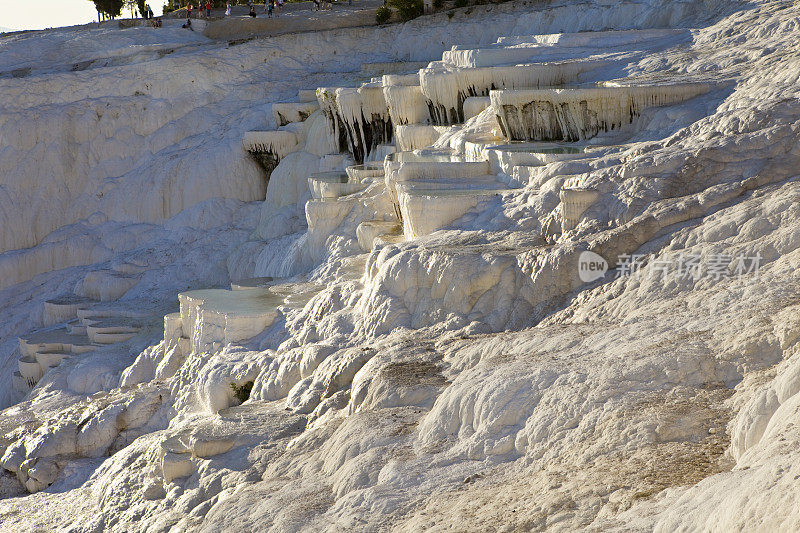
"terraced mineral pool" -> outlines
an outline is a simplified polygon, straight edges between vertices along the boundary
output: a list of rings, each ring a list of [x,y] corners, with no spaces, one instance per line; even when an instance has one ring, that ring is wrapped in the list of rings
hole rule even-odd
[[[507,192],[510,190],[503,184],[497,183],[491,186],[470,188],[463,187],[439,189],[419,187],[417,188],[405,186],[405,183],[401,188],[403,194],[414,197],[418,197],[422,196],[429,197],[456,197],[485,196]]]
[[[334,199],[356,193],[364,189],[367,184],[362,184],[360,180],[352,180],[345,171],[330,171],[312,174],[308,179],[309,188],[312,192],[312,196],[316,199]]]
[[[381,179],[384,175],[384,166],[382,161],[373,161],[358,165],[350,166],[346,168],[346,173],[352,181],[365,182],[365,181],[369,182],[377,179]]]
[[[416,162],[427,162],[431,163],[442,162],[463,162],[463,157],[447,152],[428,152],[402,151],[387,155],[386,161],[395,163]]]
[[[350,179],[345,171],[328,171],[326,172],[320,172],[311,174],[309,178],[311,180],[315,180],[324,182],[329,183],[347,183]]]
[[[547,154],[569,154],[567,155],[586,153],[586,147],[578,146],[568,146],[537,143],[511,143],[509,144],[492,146],[487,149],[500,150],[505,152],[522,153]]]
[[[439,179],[418,179],[406,181],[397,184],[397,189],[402,192],[417,191],[437,191],[458,190],[473,191],[492,190],[500,188],[508,189],[504,184],[495,180],[490,180],[454,178],[441,178]]]

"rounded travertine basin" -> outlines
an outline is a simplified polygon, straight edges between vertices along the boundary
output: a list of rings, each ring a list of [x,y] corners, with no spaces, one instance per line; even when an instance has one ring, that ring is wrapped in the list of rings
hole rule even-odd
[[[422,153],[411,151],[400,151],[387,155],[383,163],[384,174],[387,184],[391,182],[395,181],[395,175],[402,166],[436,163],[462,162],[463,158],[448,152],[437,152],[427,151]]]
[[[44,371],[45,370],[59,366],[63,360],[68,358],[73,354],[57,351],[43,351],[35,353],[35,358]]]
[[[358,180],[354,180],[349,177],[347,172],[341,171],[332,171],[328,172],[322,172],[313,174],[308,178],[309,188],[314,199],[336,199],[340,197],[350,195],[365,189],[367,185]]]
[[[460,156],[444,151],[426,151],[422,152],[412,151],[399,151],[386,156],[385,163],[422,162],[442,162],[461,161]]]
[[[471,188],[467,188],[460,184],[455,184],[450,188],[428,188],[425,183],[405,182],[398,184],[397,191],[404,234],[407,239],[415,239],[429,234],[450,224],[478,205],[480,201],[508,190],[503,183],[492,181],[481,181],[475,183]],[[437,180],[436,185],[442,186],[441,180]]]
[[[399,152],[387,158],[384,164],[386,186],[393,196],[395,192],[395,187],[397,183],[413,180],[426,180],[459,179],[465,181],[475,178],[483,177],[490,173],[490,167],[487,161],[464,161],[461,157],[446,153],[427,153]]]
[[[361,165],[347,166],[346,172],[351,181],[356,182],[372,181],[382,179],[385,174],[383,161],[373,161],[371,162],[367,162]]]
[[[368,252],[374,248],[374,240],[378,237],[400,233],[401,229],[401,225],[396,221],[390,221],[374,220],[361,223],[357,228],[356,233],[359,244],[363,251]]]
[[[43,321],[45,326],[47,326],[63,322],[67,322],[75,318],[78,309],[84,309],[96,303],[96,301],[88,298],[75,295],[67,295],[46,301],[44,305],[44,312]]]
[[[404,195],[439,197],[485,195],[506,192],[510,189],[503,183],[494,180],[492,176],[487,176],[487,179],[475,180],[450,179],[428,180],[414,180],[398,183],[397,188],[398,197]]]
[[[19,358],[18,363],[18,369],[23,378],[30,381],[37,381],[42,377],[43,373],[42,367],[32,355],[26,355]]]
[[[493,172],[503,172],[510,174],[513,166],[540,166],[559,161],[571,160],[600,155],[599,148],[557,143],[537,142],[522,142],[487,146],[480,151],[479,158],[488,160]]]
[[[221,346],[253,337],[271,325],[277,316],[277,308],[283,304],[283,297],[272,292],[265,288],[255,288],[246,290],[205,289],[190,291],[179,294],[181,320],[183,333],[190,338],[192,351],[197,353],[217,348]]]
[[[21,354],[33,357],[37,351],[50,350],[61,350],[74,353],[84,353],[95,349],[90,339],[84,335],[74,335],[70,334],[64,329],[58,330],[42,331],[24,335],[19,337],[19,348]]]
[[[131,319],[105,319],[97,321],[87,321],[86,326],[87,336],[94,342],[98,344],[112,344],[129,340],[135,336],[142,330],[143,326],[141,322]]]

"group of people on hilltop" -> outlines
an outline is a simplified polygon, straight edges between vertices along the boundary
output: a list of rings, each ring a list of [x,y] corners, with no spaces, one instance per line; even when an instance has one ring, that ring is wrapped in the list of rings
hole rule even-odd
[[[211,17],[212,6],[213,7],[211,2],[207,1],[204,6],[202,3],[198,3],[198,10],[199,16],[205,15],[206,19]],[[191,18],[194,7],[190,2],[187,6],[187,18]],[[228,2],[228,12],[225,13],[228,14],[231,8],[230,2]]]
[[[144,9],[141,14],[142,18],[146,20],[151,20],[150,25],[155,28],[159,28],[163,25],[160,18],[156,18],[149,4],[145,2]]]
[[[279,10],[284,6],[284,0],[267,0],[265,4],[264,11],[270,19],[274,14],[277,18]],[[250,17],[255,18],[257,17],[256,9],[253,0],[248,0],[249,14]],[[230,3],[228,3],[228,8],[226,11],[226,16],[230,16]]]
[[[277,17],[280,10],[284,4],[284,0],[266,0],[264,11],[269,18],[273,18],[273,14]],[[205,4],[199,3],[197,9],[198,16],[211,17],[212,2],[208,1]],[[192,13],[195,8],[192,3],[187,3],[187,22],[182,27],[194,30],[191,23]],[[249,16],[253,18],[257,17],[256,9],[253,0],[248,0]],[[232,4],[229,0],[226,4],[225,16],[231,16],[232,8]],[[319,10],[322,2],[331,2],[334,0],[313,0],[316,10]],[[348,1],[352,6],[352,0]],[[150,12],[152,17],[152,10]]]
[[[141,14],[142,18],[147,19],[145,20],[153,19],[154,17],[154,13],[151,8],[149,4],[146,3],[144,6],[144,9]]]

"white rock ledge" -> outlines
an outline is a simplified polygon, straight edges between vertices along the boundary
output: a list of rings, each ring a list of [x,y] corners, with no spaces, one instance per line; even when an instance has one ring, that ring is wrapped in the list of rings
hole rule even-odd
[[[366,184],[357,179],[351,179],[347,172],[337,171],[331,171],[312,174],[308,179],[309,188],[314,199],[334,199],[356,193],[366,188]]]
[[[283,298],[265,289],[254,289],[234,291],[219,289],[202,289],[179,294],[181,320],[184,333],[190,338],[192,352],[199,353],[214,350],[226,345],[251,338],[270,326],[278,315],[277,309],[283,302]]]
[[[398,197],[403,223],[403,231],[406,239],[414,239],[427,235],[453,222],[477,206],[480,201],[502,193],[508,188],[503,184],[492,180],[475,184],[473,188],[466,188],[458,184],[451,184],[454,188],[434,188],[429,184],[419,184],[415,186],[412,182],[398,183]]]
[[[491,91],[490,98],[504,135],[511,141],[567,141],[572,142],[591,138],[599,133],[619,129],[632,122],[644,108],[670,105],[690,99],[710,91],[713,85],[705,83],[677,83],[671,84],[644,86],[601,87],[581,89],[544,89]]]
[[[307,102],[272,103],[272,110],[276,125],[279,127],[292,123],[303,122],[316,111],[320,108],[317,101],[309,101]]]

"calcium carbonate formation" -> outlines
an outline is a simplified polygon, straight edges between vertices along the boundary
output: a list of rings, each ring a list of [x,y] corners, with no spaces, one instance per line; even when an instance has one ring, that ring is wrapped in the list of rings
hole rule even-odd
[[[800,327],[798,303],[800,135],[796,53],[800,7],[777,0],[750,2],[655,0],[494,4],[427,15],[405,24],[352,27],[222,43],[165,20],[164,28],[76,28],[0,37],[0,228],[0,281],[0,530],[269,531],[610,530],[793,530],[800,523],[797,463]],[[275,19],[208,21],[208,33],[275,24],[300,16],[289,7]]]

